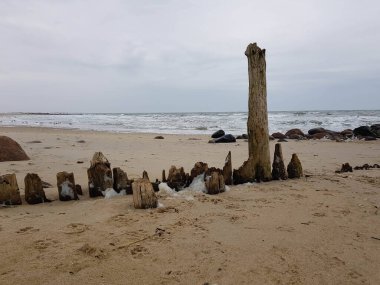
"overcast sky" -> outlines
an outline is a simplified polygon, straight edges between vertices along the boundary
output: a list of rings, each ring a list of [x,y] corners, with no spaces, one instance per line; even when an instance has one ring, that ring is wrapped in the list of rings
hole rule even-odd
[[[248,98],[247,59],[244,54],[247,45],[253,41],[266,50],[268,97],[269,110],[363,109],[380,109],[380,4],[379,0],[311,1],[202,0],[194,1],[179,0],[101,1],[52,1],[0,0],[0,112],[172,112],[195,111],[246,111]]]

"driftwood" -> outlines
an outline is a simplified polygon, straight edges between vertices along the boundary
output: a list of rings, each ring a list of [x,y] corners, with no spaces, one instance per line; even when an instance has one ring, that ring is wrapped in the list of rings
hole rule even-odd
[[[303,176],[303,171],[301,163],[297,155],[298,154],[293,154],[290,162],[287,167],[288,177],[291,179],[295,178],[299,178]]]
[[[286,180],[287,178],[287,172],[284,164],[282,152],[282,148],[280,143],[276,143],[272,167],[272,178],[275,180],[281,180],[279,179]]]
[[[206,174],[205,179],[205,185],[207,190],[207,194],[218,194],[225,191],[225,185],[224,178],[223,174],[221,170],[213,170]]]
[[[157,198],[154,192],[153,187],[149,180],[143,179],[138,179],[132,183],[134,208],[139,209],[156,208],[158,203]]]
[[[29,173],[25,176],[24,180],[25,184],[25,199],[28,204],[37,204],[46,202],[50,202],[51,201],[46,198],[45,193],[43,189],[42,182],[42,181],[38,175],[33,173]]]
[[[17,183],[16,174],[8,174],[0,176],[0,202],[1,204],[10,205],[21,205],[22,203],[18,185]]]
[[[76,186],[75,181],[74,174],[72,173],[64,172],[60,172],[58,173],[57,174],[57,184],[59,196],[59,201],[79,200]]]
[[[87,172],[88,176],[89,192],[90,197],[103,196],[102,192],[109,188],[113,188],[112,170],[111,172],[110,164],[105,156],[100,152],[96,152],[93,157],[91,161],[91,165]]]
[[[249,89],[248,116],[247,126],[248,132],[248,137],[249,157],[248,162],[243,165],[244,169],[241,169],[239,173],[241,180],[248,182],[254,180],[259,181],[257,182],[271,180],[271,170],[269,146],[268,118],[267,109],[266,71],[265,49],[260,49],[255,42],[254,44],[249,44],[245,52],[248,59]]]
[[[231,156],[231,152],[230,150],[225,160],[225,164],[223,168],[223,173],[225,185],[232,185],[233,181],[232,163]]]

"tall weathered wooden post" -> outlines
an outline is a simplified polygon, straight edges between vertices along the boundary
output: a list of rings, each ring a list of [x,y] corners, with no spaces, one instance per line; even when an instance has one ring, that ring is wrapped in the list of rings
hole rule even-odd
[[[249,87],[249,98],[248,107],[249,111],[247,124],[248,132],[249,157],[252,161],[252,166],[254,167],[256,180],[261,180],[266,181],[271,179],[271,169],[269,143],[268,117],[267,108],[266,66],[265,49],[260,49],[255,42],[254,44],[249,44],[245,52],[248,59]]]
[[[266,73],[265,49],[260,49],[255,42],[254,44],[249,44],[245,52],[248,59],[249,87],[248,116],[247,126],[248,132],[249,158],[239,169],[234,171],[234,180],[235,184],[256,181],[266,181],[271,180],[271,169],[269,145],[269,136],[268,123],[267,104]]]

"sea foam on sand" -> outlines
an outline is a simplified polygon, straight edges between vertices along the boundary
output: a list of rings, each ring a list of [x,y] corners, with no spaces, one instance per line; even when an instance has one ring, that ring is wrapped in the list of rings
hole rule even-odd
[[[179,191],[178,192],[168,186],[167,183],[160,183],[159,186],[159,190],[158,194],[162,196],[166,196],[174,198],[184,199],[189,201],[194,200],[194,195],[196,195],[202,193],[206,193],[207,191],[204,180],[204,175],[202,174],[194,178],[190,186]]]
[[[105,199],[109,199],[117,196],[122,196],[126,195],[126,190],[121,190],[118,194],[113,188],[109,188],[104,191],[102,191],[103,197],[104,195]]]

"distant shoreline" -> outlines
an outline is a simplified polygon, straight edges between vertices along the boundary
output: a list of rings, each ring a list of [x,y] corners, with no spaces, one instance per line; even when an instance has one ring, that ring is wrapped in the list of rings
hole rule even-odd
[[[17,111],[12,112],[0,112],[0,116],[3,115],[60,115],[64,116],[71,115],[130,115],[156,114],[207,114],[230,113],[248,113],[248,111],[196,111],[174,112],[58,112],[33,112]],[[288,113],[311,112],[362,112],[360,111],[369,112],[380,112],[380,109],[335,109],[321,110],[315,109],[317,110],[269,110],[268,113]]]

